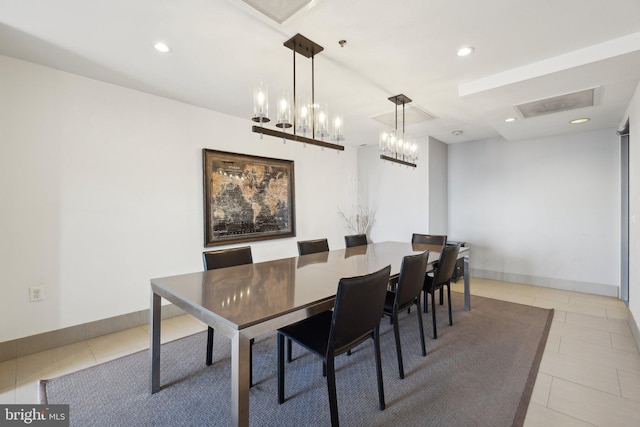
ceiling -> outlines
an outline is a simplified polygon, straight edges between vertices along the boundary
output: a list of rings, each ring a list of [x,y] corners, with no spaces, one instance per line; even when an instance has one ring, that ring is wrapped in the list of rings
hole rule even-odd
[[[344,114],[347,145],[377,144],[379,131],[384,128],[379,116],[393,116],[395,105],[387,97],[403,93],[414,101],[410,105],[431,119],[407,126],[406,131],[417,138],[433,137],[451,143],[502,137],[510,141],[620,126],[640,77],[640,0],[585,1],[581,0],[402,0],[313,0],[280,24],[241,0],[28,0],[0,0],[0,54],[6,55],[247,119],[247,132],[250,132],[253,86],[260,80],[268,81],[273,116],[277,91],[293,89],[292,52],[282,44],[298,32],[325,48],[315,59],[315,99]],[[593,106],[524,118],[514,106],[594,88]],[[311,61],[298,54],[296,82],[298,93],[310,92]],[[290,5],[290,0],[267,0],[257,2],[270,9]],[[171,53],[158,53],[152,46],[161,39],[172,47]],[[461,46],[474,46],[475,52],[465,58],[455,55]],[[586,124],[570,125],[570,119],[590,117]],[[518,119],[506,124],[507,116]]]

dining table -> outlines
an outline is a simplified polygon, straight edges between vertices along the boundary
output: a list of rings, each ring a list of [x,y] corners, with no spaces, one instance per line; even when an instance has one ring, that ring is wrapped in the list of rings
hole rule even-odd
[[[335,299],[338,283],[341,278],[358,276],[372,273],[390,265],[392,277],[399,274],[403,257],[429,250],[429,271],[439,259],[442,246],[388,241],[360,246],[237,266],[160,278],[151,279],[150,328],[150,393],[155,393],[161,390],[160,376],[161,348],[160,344],[162,299],[166,300],[213,328],[219,334],[231,339],[231,426],[249,426],[249,399],[250,341],[256,337],[332,308]],[[470,310],[469,268],[470,247],[461,247],[458,257],[464,261],[464,310]],[[203,364],[205,352],[203,347]]]

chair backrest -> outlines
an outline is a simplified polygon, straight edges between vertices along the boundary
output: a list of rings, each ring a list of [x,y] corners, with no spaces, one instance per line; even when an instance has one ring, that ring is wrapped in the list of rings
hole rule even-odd
[[[444,246],[447,242],[447,235],[429,235],[413,233],[412,238],[412,243],[428,244],[433,245],[439,245]]]
[[[297,241],[299,255],[303,255],[321,252],[329,251],[328,242],[326,238],[321,239],[302,241]]]
[[[402,306],[414,300],[419,296],[423,288],[427,265],[428,263],[429,252],[428,250],[420,254],[405,256],[403,259],[400,273],[396,290],[395,304]]]
[[[204,252],[203,256],[204,270],[210,270],[253,263],[251,248],[250,246],[241,247]]]
[[[460,248],[460,244],[459,243],[455,245],[445,245],[442,250],[434,275],[433,283],[436,287],[450,280],[453,274]]]
[[[354,235],[349,235],[345,236],[345,244],[347,248],[366,245],[368,244],[366,234],[358,234]]]
[[[368,337],[372,330],[379,325],[382,316],[390,274],[391,267],[388,266],[378,271],[367,275],[348,278],[342,278],[339,282],[335,302],[331,329],[328,346],[328,352],[339,354],[351,343],[359,339]]]

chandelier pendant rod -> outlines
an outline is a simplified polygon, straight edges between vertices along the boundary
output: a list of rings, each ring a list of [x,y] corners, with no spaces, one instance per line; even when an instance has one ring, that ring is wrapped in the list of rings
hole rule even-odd
[[[402,106],[402,137],[403,145],[406,144],[405,133],[405,102],[403,99]],[[405,156],[403,152],[402,155],[402,160],[405,160]]]
[[[293,111],[293,135],[296,135],[297,116],[297,112],[296,89],[296,54],[295,43],[292,50],[293,52]]]
[[[316,54],[312,53],[311,58],[311,65],[312,63],[311,72],[311,95],[312,113],[311,117],[312,123],[312,138],[315,138],[315,111],[316,107],[315,102],[315,95],[314,80],[315,82],[314,73],[314,59],[315,55]]]
[[[396,146],[394,155],[396,159],[398,158],[397,149],[397,143],[399,142],[398,137],[398,110],[398,104],[397,102],[393,102],[395,103],[395,142]]]

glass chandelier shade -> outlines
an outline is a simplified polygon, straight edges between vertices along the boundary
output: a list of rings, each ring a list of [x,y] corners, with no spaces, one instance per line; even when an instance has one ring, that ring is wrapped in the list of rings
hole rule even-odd
[[[311,110],[310,103],[300,96],[297,101],[296,126],[296,130],[300,132],[304,135],[311,130]]]
[[[413,163],[418,160],[418,155],[417,144],[415,143],[410,135],[399,133],[393,130],[389,131],[381,131],[379,139],[379,150],[382,154],[405,161]]]
[[[315,126],[315,132],[316,136],[322,140],[329,135],[329,121],[328,104],[319,104],[314,106]]]
[[[289,128],[293,126],[292,121],[291,105],[291,101],[289,95],[287,91],[282,91],[281,95],[278,100],[277,119],[276,126],[282,128]]]
[[[254,87],[253,97],[253,101],[254,113],[252,119],[254,121],[262,123],[265,123],[270,121],[268,113],[269,106],[268,97],[268,88],[267,84],[261,81]]]
[[[343,116],[340,114],[334,114],[332,123],[333,127],[332,132],[332,139],[338,142],[344,140],[344,125]]]

